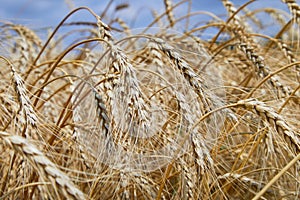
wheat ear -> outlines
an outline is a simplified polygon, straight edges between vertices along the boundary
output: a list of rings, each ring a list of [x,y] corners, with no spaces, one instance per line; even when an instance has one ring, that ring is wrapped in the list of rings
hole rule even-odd
[[[271,72],[270,68],[264,62],[264,58],[256,52],[254,46],[257,46],[257,43],[254,42],[252,38],[247,37],[247,33],[246,35],[245,30],[246,27],[242,24],[240,19],[236,14],[236,10],[231,2],[227,0],[222,1],[228,12],[232,17],[232,19],[234,27],[232,28],[232,32],[237,36],[238,36],[240,42],[239,43],[238,47],[254,65],[259,76],[263,78],[269,75]],[[283,85],[280,80],[279,76],[273,76],[269,79],[269,83],[275,88],[278,89],[283,92],[284,97],[288,96],[292,93],[289,87]]]
[[[101,119],[100,124],[102,128],[103,131],[104,129],[104,133],[107,137],[108,136],[109,130],[110,119],[109,119],[106,107],[103,100],[101,96],[97,91],[93,91],[94,93],[97,105],[97,113],[100,119]]]
[[[242,100],[238,101],[238,105],[243,107],[253,112],[258,114],[263,119],[267,121],[272,125],[273,125],[277,132],[283,136],[285,140],[289,145],[296,153],[300,153],[300,143],[299,134],[296,133],[293,128],[291,128],[281,115],[280,115],[273,109],[262,102],[259,101],[254,99],[250,99],[246,100]]]
[[[296,57],[292,51],[288,46],[288,45],[280,41],[281,42],[278,42],[280,48],[281,48],[285,55],[288,59],[290,63],[294,63],[298,61],[297,60]],[[298,82],[300,82],[300,65],[298,64],[295,66],[297,73]]]
[[[24,113],[26,123],[32,125],[32,126],[36,126],[37,120],[38,119],[32,106],[29,98],[27,95],[26,88],[23,80],[20,75],[16,72],[13,66],[11,64],[11,70],[13,77],[16,92],[18,95],[18,99],[20,103],[20,112]]]
[[[123,32],[127,35],[130,36],[131,34],[132,36],[131,31],[129,27],[126,23],[125,21],[118,17],[115,21],[123,28]]]
[[[188,167],[188,163],[182,159],[180,159],[181,164],[180,166],[184,175],[185,179],[187,192],[186,197],[189,199],[195,199],[194,194],[195,187],[196,185],[194,176],[198,176],[195,174],[194,174],[192,170]]]
[[[116,86],[115,89],[116,100],[118,105],[112,105],[112,108],[122,107],[126,110],[121,110],[126,118],[126,124],[121,124],[121,128],[123,125],[123,130],[127,132],[131,130],[132,131],[136,132],[139,128],[134,126],[138,125],[144,131],[146,132],[150,130],[150,116],[149,109],[147,104],[144,100],[143,94],[139,85],[138,78],[137,80],[135,69],[129,61],[129,59],[121,50],[116,47],[112,47],[112,52],[111,54],[114,59],[112,64],[115,70],[121,73],[119,81]],[[114,113],[114,117],[118,115],[118,113]],[[124,121],[124,119],[121,120]]]
[[[96,15],[97,22],[98,32],[99,37],[104,39],[105,40],[109,42],[112,42],[113,40],[113,38],[110,32],[110,29],[108,25],[103,22],[102,21],[100,17]]]
[[[204,83],[203,79],[199,75],[195,73],[191,66],[181,57],[179,53],[177,53],[173,47],[167,44],[164,40],[157,38],[153,38],[152,40],[155,45],[152,46],[155,47],[162,51],[165,55],[167,55],[170,59],[175,65],[195,91],[201,100],[203,105],[202,106],[202,113],[206,113],[212,110],[212,103],[208,96],[205,92],[204,89],[208,88],[207,87]]]
[[[284,16],[285,13],[281,10],[272,8],[266,8],[264,9],[266,13],[267,13],[281,25],[282,27],[286,25],[287,21],[286,23],[286,18]]]
[[[297,23],[299,23],[300,21],[300,7],[295,0],[282,0],[282,2],[286,4],[288,7],[290,11]]]
[[[202,105],[202,114],[206,113],[213,109],[213,102],[210,98],[210,96],[206,94],[205,90],[207,87],[202,79],[199,75],[195,73],[191,66],[181,57],[179,53],[175,51],[173,47],[169,45],[162,40],[157,38],[153,39],[154,43],[153,48],[156,48],[163,52],[173,62],[177,68],[182,74],[189,84],[194,90],[201,100]],[[195,160],[198,167],[200,167],[200,174],[202,174],[205,170],[210,169],[213,165],[213,161],[204,139],[198,129],[194,128],[193,130],[190,130],[190,136],[193,148],[194,153],[196,158]],[[196,119],[191,112],[190,107],[185,101],[183,96],[178,93],[177,92],[176,97],[179,102],[180,108],[185,113],[184,118],[188,124],[189,129]]]
[[[57,168],[55,164],[51,161],[33,144],[28,140],[20,136],[15,135],[11,135],[6,132],[0,132],[0,137],[15,150],[22,155],[27,158],[30,162],[37,170],[41,179],[45,179],[51,182],[53,187],[59,191],[65,198],[70,199],[75,199],[82,200],[86,199],[84,193],[75,186],[75,185],[67,175]]]
[[[173,27],[174,26],[175,18],[174,20],[174,15],[172,11],[173,10],[172,8],[172,4],[171,0],[164,0],[165,10],[166,8],[166,14],[167,14],[170,25],[170,27]]]
[[[233,3],[228,0],[222,0],[222,2],[224,6],[227,10],[227,11],[229,14],[231,16],[235,14],[237,10],[234,6]],[[235,15],[232,19],[233,23],[237,26],[241,26],[242,22],[242,21],[239,16]]]
[[[23,122],[25,125],[26,128],[28,124],[34,127],[36,126],[38,118],[37,117],[31,103],[29,98],[27,95],[27,93],[25,85],[23,80],[19,74],[18,74],[14,68],[14,67],[10,61],[3,57],[0,57],[0,58],[4,60],[9,64],[12,74],[14,84],[16,93],[17,93],[19,103],[20,103],[19,113],[20,113],[24,116],[25,120],[25,122]]]
[[[256,71],[257,71],[260,77],[264,78],[268,76],[271,72],[270,68],[264,63],[264,58],[256,53],[249,43],[243,43],[243,42],[238,45],[239,48],[247,57],[254,65],[256,67]],[[284,86],[281,82],[280,77],[275,75],[271,77],[270,76],[269,82],[274,88],[278,89],[283,92],[283,94],[285,97],[290,95],[291,94],[291,90],[288,86]]]

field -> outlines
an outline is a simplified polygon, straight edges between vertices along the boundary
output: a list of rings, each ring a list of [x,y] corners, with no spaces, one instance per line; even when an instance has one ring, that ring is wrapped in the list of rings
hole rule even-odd
[[[226,0],[221,0],[227,11],[222,18],[210,12],[187,12],[178,18],[177,10],[182,6],[189,6],[192,1],[185,0],[177,3],[170,0],[164,0],[164,13],[153,13],[153,21],[147,26],[138,30],[130,27],[122,18],[112,18],[105,12],[111,8],[115,13],[134,5],[127,4],[111,5],[99,16],[91,8],[81,7],[73,10],[65,17],[61,16],[61,23],[49,31],[47,37],[40,37],[44,29],[32,29],[23,25],[1,21],[0,87],[0,199],[147,199],[300,199],[300,63],[299,59],[300,37],[300,7],[295,0],[281,0],[287,11],[269,7],[249,8],[254,2],[250,1],[240,7]],[[89,13],[93,21],[71,21],[71,16]],[[267,34],[261,31],[268,22]],[[203,21],[202,16],[210,18]]]

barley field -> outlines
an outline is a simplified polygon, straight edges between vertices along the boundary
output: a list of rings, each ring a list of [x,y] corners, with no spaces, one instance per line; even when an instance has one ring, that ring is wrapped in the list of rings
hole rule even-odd
[[[79,7],[60,17],[60,24],[50,29],[33,29],[27,26],[1,20],[0,61],[1,68],[0,75],[0,199],[91,199],[95,200],[116,199],[125,200],[156,199],[171,200],[192,199],[300,199],[300,54],[300,5],[294,0],[281,0],[282,10],[270,7],[250,7],[256,2],[250,1],[242,5],[236,5],[227,0],[222,0],[226,13],[221,17],[210,11],[193,12],[188,9],[184,14],[178,12],[182,6],[190,7],[192,0],[174,1],[164,0],[164,13],[154,13],[149,25],[139,29],[133,28],[124,20],[106,14],[107,9],[119,12],[132,6],[130,2],[117,5],[108,4],[105,11],[99,14],[91,8]],[[83,13],[88,14],[92,20],[88,21],[71,20],[73,15],[79,16]]]

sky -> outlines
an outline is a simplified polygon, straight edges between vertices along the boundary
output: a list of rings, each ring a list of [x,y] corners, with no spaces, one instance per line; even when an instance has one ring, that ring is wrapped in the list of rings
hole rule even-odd
[[[33,29],[42,28],[54,27],[73,9],[82,6],[86,6],[92,9],[96,13],[100,15],[108,4],[109,0],[0,0],[0,20],[23,24]],[[131,28],[137,28],[135,29],[146,27],[153,19],[152,10],[160,14],[165,11],[163,0],[114,0],[107,14],[110,18],[115,17],[119,17],[125,21]],[[225,20],[227,16],[223,14],[226,13],[221,0],[193,0],[192,2],[191,11],[207,11],[215,14],[221,17]],[[279,8],[288,12],[287,6],[280,1],[282,0],[258,0],[246,7],[250,9],[255,8],[268,7]],[[95,20],[87,11],[80,11],[71,17],[68,21],[87,21],[94,22]],[[177,18],[186,14],[188,7],[186,3],[174,9],[175,17]],[[210,18],[205,15],[199,15],[190,19],[194,22],[207,22]],[[247,0],[231,0],[237,8],[238,7],[249,1]],[[115,7],[121,4],[128,4],[130,6],[115,13]],[[172,0],[173,5],[180,0]],[[175,31],[181,31],[180,28]],[[106,22],[105,19],[102,21]]]
[[[103,11],[109,0],[0,0],[1,4],[0,9],[0,20],[7,20],[29,25],[39,26],[43,26],[47,25],[52,26],[56,25],[71,9],[81,6],[87,6],[99,14]],[[160,14],[164,9],[163,0],[114,0],[112,8],[119,4],[128,3],[130,6],[117,14],[122,16],[122,18],[135,20],[135,26],[142,26],[151,14],[148,8],[155,10]],[[224,13],[224,9],[220,0],[193,0],[192,9],[194,11],[200,10],[214,12],[212,13],[219,14]],[[279,0],[258,0],[251,4],[252,7],[270,6],[274,7],[285,8],[287,7]],[[248,0],[231,0],[236,5],[241,5]],[[175,10],[179,13],[186,12],[186,6],[183,6]],[[113,15],[113,9],[111,9],[109,14]],[[178,0],[173,0],[173,2],[178,2]]]

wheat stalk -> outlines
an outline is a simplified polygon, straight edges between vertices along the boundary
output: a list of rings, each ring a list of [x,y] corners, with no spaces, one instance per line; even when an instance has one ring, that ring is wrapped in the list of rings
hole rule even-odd
[[[226,174],[219,176],[218,175],[218,179],[225,179],[232,178],[236,180],[240,180],[240,181],[251,185],[252,186],[256,187],[257,189],[261,189],[265,186],[263,184],[253,179],[241,174],[233,173],[226,173]],[[271,192],[270,190],[269,192]]]

